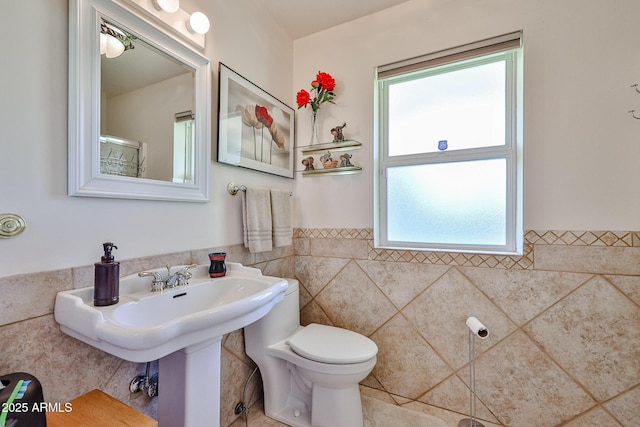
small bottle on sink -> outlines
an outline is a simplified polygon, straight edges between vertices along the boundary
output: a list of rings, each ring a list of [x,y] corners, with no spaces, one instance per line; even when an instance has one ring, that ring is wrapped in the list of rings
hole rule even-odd
[[[111,251],[118,248],[114,244],[110,242],[103,243],[104,254],[101,258],[101,261],[94,264],[95,268],[94,289],[94,306],[108,306],[118,303],[119,299],[119,262],[115,262]]]

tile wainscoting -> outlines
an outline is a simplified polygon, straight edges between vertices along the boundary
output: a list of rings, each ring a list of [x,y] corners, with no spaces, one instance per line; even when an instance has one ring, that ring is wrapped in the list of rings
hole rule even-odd
[[[437,416],[453,427],[469,408],[467,315],[476,315],[491,329],[490,338],[476,343],[476,389],[478,396],[478,415],[486,425],[532,426],[633,426],[640,417],[640,239],[639,232],[527,231],[525,238],[526,253],[521,257],[383,250],[374,249],[371,229],[296,229],[293,247],[281,248],[267,253],[251,254],[240,245],[198,250],[122,261],[120,272],[124,275],[167,264],[207,263],[209,251],[227,251],[229,260],[263,269],[264,274],[298,278],[302,284],[301,301],[303,323],[317,322],[349,328],[372,338],[380,348],[377,366],[363,384],[363,394],[399,406]],[[56,292],[93,283],[93,265],[69,269],[0,278],[0,337],[2,341],[0,372],[28,371],[40,379],[48,402],[64,402],[96,387],[155,418],[157,400],[127,392],[130,378],[144,372],[144,365],[127,362],[93,348],[61,333],[52,316]],[[231,425],[235,419],[234,409],[254,364],[245,356],[242,332],[228,334],[223,340],[221,426]],[[257,380],[249,387],[252,402],[258,399]]]
[[[476,341],[476,369],[477,415],[488,424],[522,427],[567,426],[635,426],[640,416],[640,237],[639,232],[583,231],[526,231],[525,252],[522,257],[374,249],[371,229],[296,229],[296,276],[303,286],[302,323],[318,322],[353,329],[373,339],[379,346],[378,364],[363,384],[363,393],[395,404],[441,417],[454,427],[462,415],[469,412],[468,332],[464,320],[474,314],[490,328],[490,338]]]

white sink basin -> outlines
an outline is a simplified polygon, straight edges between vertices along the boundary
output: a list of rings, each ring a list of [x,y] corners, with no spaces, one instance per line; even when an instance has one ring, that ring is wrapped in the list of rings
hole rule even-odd
[[[272,296],[273,292],[263,293],[273,284],[264,277],[253,278],[239,277],[223,277],[213,280],[207,280],[185,287],[181,287],[170,292],[166,291],[160,295],[144,295],[138,300],[131,301],[118,305],[108,316],[115,324],[140,328],[158,327],[164,324],[184,321],[186,317],[202,312],[215,312],[218,317],[223,315],[222,305],[226,311],[233,310],[245,312],[264,300],[265,295]],[[245,304],[244,308],[231,307],[231,304]]]
[[[288,285],[287,280],[263,275],[259,270],[228,262],[227,276],[213,279],[208,277],[208,266],[202,265],[190,270],[193,276],[187,285],[156,292],[150,292],[152,277],[141,278],[136,274],[120,278],[120,303],[100,308],[93,305],[93,286],[57,293],[54,315],[62,331],[86,343],[126,360],[137,362],[144,362],[159,359],[175,351],[239,329],[259,319],[269,312],[272,306],[281,300]],[[166,268],[151,270],[166,275]]]

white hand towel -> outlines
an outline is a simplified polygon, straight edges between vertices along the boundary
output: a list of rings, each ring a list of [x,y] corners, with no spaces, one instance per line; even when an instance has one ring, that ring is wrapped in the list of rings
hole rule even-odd
[[[272,226],[270,192],[269,189],[255,188],[247,188],[245,192],[241,192],[243,220],[244,245],[252,252],[260,252],[272,250]]]
[[[291,197],[289,191],[275,190],[270,190],[271,196],[271,214],[273,225],[273,246],[278,247],[292,245],[292,234],[291,211]]]

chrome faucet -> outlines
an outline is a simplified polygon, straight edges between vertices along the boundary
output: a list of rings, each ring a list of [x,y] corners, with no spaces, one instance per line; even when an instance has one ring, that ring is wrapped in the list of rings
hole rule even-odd
[[[191,264],[186,266],[185,266],[173,274],[171,274],[171,266],[166,264],[167,273],[167,277],[163,278],[160,273],[147,271],[138,273],[139,277],[153,276],[154,278],[151,285],[151,291],[154,292],[160,291],[166,288],[173,288],[179,286],[183,286],[188,284],[188,280],[193,276],[188,270],[197,266],[197,264]]]

